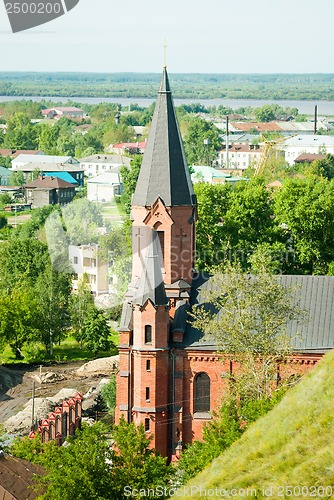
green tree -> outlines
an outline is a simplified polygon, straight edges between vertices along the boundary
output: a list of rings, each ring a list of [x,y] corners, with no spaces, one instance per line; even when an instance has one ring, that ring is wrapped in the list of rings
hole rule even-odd
[[[0,215],[0,229],[2,229],[7,226],[7,217],[2,215]]]
[[[3,167],[7,168],[11,168],[11,160],[10,156],[2,156],[0,153],[0,166]],[[1,134],[0,132],[0,136],[1,138]],[[0,143],[1,145],[1,141],[0,139]]]
[[[274,217],[273,206],[269,193],[261,179],[254,179],[249,182],[241,182],[234,186],[226,184],[220,185],[211,185],[204,183],[197,183],[194,188],[197,196],[198,208],[198,219],[196,231],[197,257],[197,266],[201,269],[207,269],[214,265],[228,261],[238,261],[242,263],[243,267],[247,268],[250,256],[259,245],[266,243],[272,245],[276,253],[278,244],[284,244],[287,237],[283,229],[277,225]]]
[[[282,285],[277,278],[267,271],[265,259],[258,254],[255,269],[259,270],[259,262],[263,261],[259,272],[251,275],[244,273],[239,265],[232,266],[228,264],[224,268],[217,270],[211,279],[211,286],[203,294],[203,301],[211,305],[210,307],[198,306],[193,313],[195,327],[203,331],[206,336],[214,339],[218,349],[226,360],[233,359],[238,365],[238,370],[233,379],[233,389],[239,397],[249,399],[260,399],[269,395],[272,390],[272,382],[275,378],[278,363],[282,363],[291,352],[291,344],[292,340],[286,329],[287,320],[299,319],[301,312],[295,302],[295,291]]]
[[[254,112],[256,119],[257,120],[261,122],[269,122],[275,119],[275,113],[273,108],[269,105],[265,105],[260,108],[256,108]]]
[[[40,434],[36,433],[35,437],[31,438],[27,436],[22,437],[20,436],[16,436],[10,448],[10,453],[16,457],[24,459],[34,463],[42,464],[44,458],[42,454],[47,450],[47,444],[42,442]]]
[[[117,144],[123,142],[132,142],[135,136],[134,129],[131,127],[124,124],[117,125],[114,121],[109,121],[105,123],[105,130],[103,138],[103,143],[106,148],[112,144]]]
[[[290,239],[290,244],[295,253],[295,259],[293,270],[299,274],[327,274],[328,266],[334,259],[333,243],[334,235],[334,181],[312,176],[306,179],[288,179],[283,182],[282,188],[275,193],[274,200],[274,209],[276,221],[283,227]]]
[[[334,178],[334,155],[330,154],[327,154],[325,159],[315,161],[307,168],[305,173],[318,175],[330,180]]]
[[[13,186],[23,186],[25,183],[25,177],[22,171],[12,171],[10,178],[10,184]]]
[[[84,322],[82,328],[82,339],[87,348],[96,354],[101,350],[105,351],[116,346],[112,343],[109,339],[111,331],[107,321],[104,316],[103,312],[99,310],[95,307],[90,307],[85,316]]]
[[[21,112],[17,112],[8,118],[7,123],[7,127],[3,145],[6,148],[12,149],[33,150],[37,148],[38,141],[37,136],[37,130],[35,126],[31,124],[29,116]]]
[[[219,131],[216,127],[209,122],[195,116],[190,122],[187,133],[184,138],[184,144],[187,160],[189,164],[206,165],[211,165],[213,161],[217,159],[217,151],[221,148],[222,142],[220,138]]]
[[[62,214],[64,225],[66,228],[66,233],[70,243],[71,244],[79,245],[97,242],[98,238],[97,228],[102,226],[103,222],[100,207],[95,203],[90,201],[85,198],[81,198],[76,200],[62,209]]]
[[[0,203],[5,205],[11,203],[13,199],[11,195],[7,193],[4,193],[0,195]]]
[[[129,497],[125,487],[140,489],[154,489],[159,486],[168,488],[173,471],[171,467],[166,465],[166,459],[156,455],[153,451],[148,449],[150,441],[146,436],[143,426],[137,427],[122,420],[119,425],[114,427],[112,431],[112,438],[115,444],[112,449],[107,432],[107,428],[99,423],[92,426],[83,425],[82,430],[77,430],[74,438],[67,438],[68,445],[60,447],[53,442],[46,444],[41,444],[37,441],[25,439],[20,443],[15,442],[13,452],[18,456],[43,465],[46,470],[46,475],[39,478],[36,488],[40,495],[41,500],[83,500],[108,500],[113,499],[121,500]],[[166,498],[152,494],[149,498]]]
[[[88,278],[86,274],[84,274],[83,278],[79,280],[77,293],[72,293],[70,300],[70,311],[71,323],[74,334],[75,339],[80,343],[80,348],[82,348],[84,339],[85,339],[84,330],[85,317],[89,310],[94,307],[94,299],[90,289]]]
[[[8,292],[22,285],[25,289],[31,287],[37,278],[44,270],[48,262],[48,257],[47,246],[35,239],[25,238],[13,238],[0,244],[0,289],[4,290]]]
[[[59,127],[42,124],[43,125],[39,125],[38,132],[38,148],[45,152],[46,154],[53,155],[57,154],[57,142],[59,137],[60,129]]]
[[[68,447],[59,447],[53,442],[47,445],[37,460],[44,466],[47,472],[39,481],[41,489],[46,488],[46,492],[40,495],[41,500],[83,500],[91,499],[96,500],[108,500],[112,498],[116,498],[113,494],[114,488],[111,475],[112,465],[112,451],[105,434],[105,428],[96,423],[92,426],[85,426],[76,432],[75,438],[68,438]]]
[[[36,323],[37,302],[32,289],[24,289],[23,287],[14,289],[8,293],[4,293],[0,295],[0,345],[4,346],[7,342],[11,347],[17,359],[21,359],[23,356],[21,350],[24,344],[35,339],[38,331]]]
[[[110,380],[109,382],[104,385],[103,386],[100,392],[100,395],[103,402],[105,406],[109,412],[114,413],[115,408],[116,404],[116,377],[117,376],[113,375]]]
[[[56,147],[57,154],[60,155],[73,156],[74,158],[75,152],[75,141],[71,130],[67,130],[61,132],[57,140]]]
[[[126,498],[126,486],[130,491],[133,489],[152,489],[152,494],[149,498],[158,498],[158,495],[153,495],[153,490],[159,486],[162,487],[167,486],[172,473],[171,466],[166,466],[166,459],[154,453],[149,447],[151,439],[147,437],[143,425],[136,427],[134,423],[126,423],[123,418],[118,425],[113,428],[112,436],[115,442],[115,451],[113,457],[113,466],[111,470],[112,481],[115,487],[115,498],[121,499]],[[165,498],[163,495],[159,498]]]
[[[102,137],[99,131],[94,132],[94,131],[90,131],[83,135],[80,133],[76,133],[74,137],[75,141],[75,155],[79,158],[90,156],[96,153],[102,152],[104,151],[104,147],[101,139]]]
[[[226,184],[216,185],[212,185],[208,183],[195,183],[194,188],[197,199],[198,220],[196,226],[196,241],[197,255],[196,266],[200,269],[207,269],[224,258],[224,249],[227,245],[226,240],[225,230],[223,226],[224,216],[228,207],[231,187]]]
[[[38,326],[38,340],[44,344],[46,350],[49,350],[51,357],[53,354],[53,344],[62,340],[66,335],[69,324],[69,300],[71,288],[71,280],[69,275],[55,271],[51,265],[48,265],[42,273],[37,277],[34,289],[35,296],[37,301],[39,314],[36,318],[36,322]]]
[[[142,160],[142,155],[137,155],[132,159],[131,163],[130,168],[123,166],[120,171],[121,176],[124,190],[121,196],[121,202],[126,212],[130,213],[131,202],[132,196],[135,190],[141,166]]]
[[[257,120],[261,122],[269,122],[279,118],[283,116],[284,114],[284,109],[279,106],[275,104],[272,105],[266,104],[259,108],[255,108],[254,113]]]
[[[226,211],[223,217],[223,225],[227,239],[227,249],[230,253],[233,260],[239,260],[246,268],[249,256],[253,253],[258,245],[265,242],[270,242],[277,239],[280,232],[274,222],[274,214],[272,205],[270,202],[270,194],[261,180],[255,179],[249,182],[239,182],[229,193],[229,203]]]

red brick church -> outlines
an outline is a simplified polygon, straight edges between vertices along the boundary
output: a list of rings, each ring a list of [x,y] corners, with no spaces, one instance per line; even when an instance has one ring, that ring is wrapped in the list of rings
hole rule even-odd
[[[192,306],[201,302],[201,288],[210,286],[210,280],[195,272],[195,247],[196,203],[173,103],[167,72],[164,68],[152,123],[139,177],[133,198],[131,214],[133,226],[133,260],[132,279],[125,297],[120,328],[120,363],[117,384],[116,421],[123,416],[128,422],[142,423],[147,433],[153,436],[152,446],[163,455],[170,457],[179,453],[185,445],[201,437],[203,424],[211,419],[211,413],[217,405],[226,380],[224,373],[234,371],[233,362],[229,361],[224,367],[213,342],[205,339],[202,333],[191,326],[187,312]],[[318,276],[285,276],[281,279],[288,284],[294,283],[300,285],[301,307],[309,311],[308,320],[302,325],[299,343],[296,347],[296,353],[291,362],[290,373],[300,373],[313,366],[322,355],[334,345],[334,278]],[[293,322],[289,326],[292,332],[299,327]]]

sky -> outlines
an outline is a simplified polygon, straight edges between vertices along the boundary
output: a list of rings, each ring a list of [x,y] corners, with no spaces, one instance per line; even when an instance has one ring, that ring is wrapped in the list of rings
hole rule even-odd
[[[80,0],[77,6],[61,17],[41,26],[18,33],[12,34],[3,0],[0,0],[0,71],[30,71],[139,72],[160,72],[164,62],[163,47],[165,36],[167,41],[167,66],[171,73],[333,73],[334,65],[332,54],[334,43],[334,32],[333,28],[334,0],[228,0],[192,0],[140,0]]]

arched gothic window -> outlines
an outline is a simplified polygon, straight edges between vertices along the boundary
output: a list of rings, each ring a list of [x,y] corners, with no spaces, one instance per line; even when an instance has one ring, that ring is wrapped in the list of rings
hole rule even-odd
[[[194,412],[210,412],[210,378],[206,373],[202,372],[197,374],[194,381]]]
[[[164,269],[165,247],[165,234],[163,230],[161,230],[162,223],[158,222],[154,225],[154,229],[157,231],[158,239],[159,244],[160,248],[158,248],[159,254],[160,265],[163,271]]]
[[[150,325],[145,325],[145,344],[151,344],[152,342],[152,326]]]

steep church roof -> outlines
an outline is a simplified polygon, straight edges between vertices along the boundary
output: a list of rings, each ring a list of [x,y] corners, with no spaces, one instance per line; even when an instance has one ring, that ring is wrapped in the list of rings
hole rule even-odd
[[[296,294],[298,306],[306,313],[298,320],[287,321],[287,332],[291,335],[293,351],[298,352],[312,354],[324,353],[334,348],[334,276],[281,275],[277,277],[281,284],[287,287],[296,287]],[[180,348],[215,351],[217,347],[213,337],[205,337],[203,332],[193,326],[188,315],[189,306],[186,301],[181,301],[175,313],[172,330],[181,330],[185,332],[183,343],[176,344]],[[203,292],[209,291],[213,285],[209,276],[201,272],[193,282],[191,300],[191,306],[203,305],[208,311],[211,307],[203,297]]]
[[[147,144],[136,188],[132,202],[133,206],[151,206],[159,196],[167,206],[190,206],[195,205],[195,197],[187,164],[176,116],[166,68],[164,68],[160,88],[157,99]]]
[[[156,232],[152,230],[151,242],[148,247],[142,276],[141,276],[138,289],[134,301],[135,304],[144,305],[149,299],[156,306],[167,305],[169,301],[166,295],[161,269],[161,265],[160,261],[161,257],[158,250],[157,240],[158,236]]]

